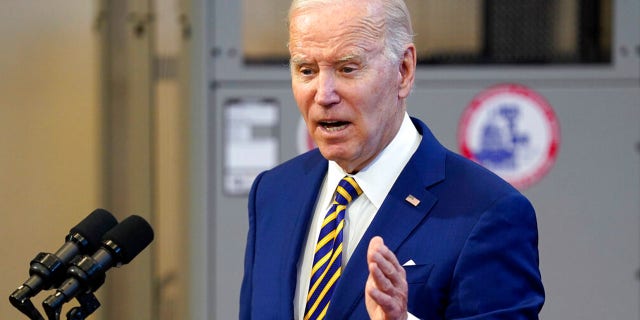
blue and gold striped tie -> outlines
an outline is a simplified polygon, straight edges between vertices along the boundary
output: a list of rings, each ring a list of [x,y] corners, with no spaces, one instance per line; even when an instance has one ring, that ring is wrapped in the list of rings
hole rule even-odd
[[[348,204],[363,193],[353,178],[346,175],[339,183],[335,193],[335,197],[329,210],[323,221],[315,251],[308,292],[304,319],[323,319],[326,313],[336,283],[341,274],[342,268],[343,231],[345,211]]]

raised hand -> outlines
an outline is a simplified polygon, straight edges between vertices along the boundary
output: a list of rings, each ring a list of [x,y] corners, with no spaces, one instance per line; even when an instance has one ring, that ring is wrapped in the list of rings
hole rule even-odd
[[[408,289],[405,271],[398,261],[396,256],[385,246],[382,237],[374,237],[370,242],[368,247],[367,258],[369,273],[365,289],[365,301],[367,310],[371,319],[376,320],[407,319],[407,303]]]

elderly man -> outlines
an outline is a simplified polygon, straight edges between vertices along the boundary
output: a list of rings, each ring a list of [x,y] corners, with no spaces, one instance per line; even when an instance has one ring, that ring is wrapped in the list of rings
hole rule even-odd
[[[249,226],[240,307],[240,319],[536,319],[544,301],[544,293],[538,266],[537,229],[534,210],[526,198],[498,177],[441,146],[422,121],[408,117],[405,102],[412,88],[416,67],[416,53],[408,11],[402,0],[294,0],[289,11],[289,46],[293,94],[310,134],[319,147],[257,176],[249,198]]]

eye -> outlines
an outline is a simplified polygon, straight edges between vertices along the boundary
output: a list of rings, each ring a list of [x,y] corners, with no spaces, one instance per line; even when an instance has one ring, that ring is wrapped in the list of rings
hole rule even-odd
[[[355,74],[359,72],[363,69],[363,65],[357,62],[352,61],[348,61],[340,65],[338,71],[345,75],[350,75]]]
[[[299,73],[306,76],[312,75],[315,72],[310,68],[306,67],[302,67],[299,69]]]
[[[294,69],[297,75],[301,77],[310,77],[316,74],[317,70],[315,66],[307,64],[302,64],[294,66]]]
[[[346,66],[342,68],[342,72],[345,73],[351,73],[357,70],[356,69],[355,67],[348,66]]]

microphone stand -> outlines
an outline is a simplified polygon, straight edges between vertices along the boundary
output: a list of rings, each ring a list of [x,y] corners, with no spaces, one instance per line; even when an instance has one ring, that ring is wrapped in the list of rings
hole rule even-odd
[[[76,298],[80,305],[71,309],[66,315],[67,320],[85,320],[90,315],[94,313],[101,305],[95,295],[90,292],[79,294]],[[10,296],[10,300],[13,306],[27,316],[32,320],[45,320],[33,304],[30,299],[26,298],[21,300],[16,299],[16,293],[15,293]],[[62,312],[62,304],[54,306],[47,304],[43,304],[44,309],[47,316],[48,320],[60,320],[60,316]],[[16,292],[20,290],[19,288]]]
[[[96,310],[100,307],[100,303],[92,292],[88,292],[77,296],[76,299],[80,304],[80,306],[72,308],[67,314],[67,320],[84,320]]]
[[[76,298],[80,305],[71,309],[66,315],[67,320],[84,320],[99,308],[101,304],[92,292],[88,292],[77,295]],[[62,306],[64,302],[64,296],[59,293],[45,300],[43,303],[43,307],[48,318],[48,320],[60,320],[60,316],[62,312]]]
[[[62,307],[61,305],[54,308],[47,308],[47,306],[44,307],[45,311],[45,313],[47,316],[48,320],[60,320],[60,315],[62,311]]]
[[[9,299],[12,305],[21,312],[27,316],[32,320],[45,320],[40,313],[35,307],[29,298],[26,298],[23,293],[25,290],[29,290],[26,286],[21,286],[15,291],[10,295]]]
[[[40,252],[31,260],[29,270],[30,278],[24,284],[19,287],[10,295],[9,299],[12,305],[32,320],[44,320],[39,311],[35,308],[29,298],[38,293],[40,290],[56,284],[50,282],[49,278],[54,274],[65,268],[65,264],[55,255],[50,253]]]

